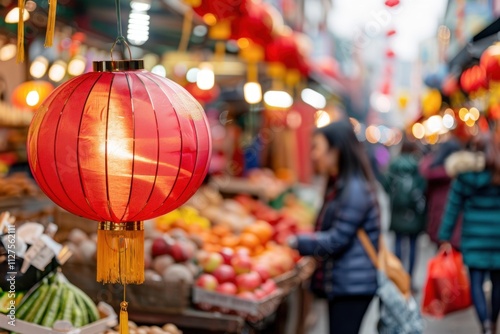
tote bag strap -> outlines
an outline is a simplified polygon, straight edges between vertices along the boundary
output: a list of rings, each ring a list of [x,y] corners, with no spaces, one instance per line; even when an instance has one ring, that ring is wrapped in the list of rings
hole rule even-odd
[[[368,256],[373,264],[375,268],[379,269],[379,259],[376,251],[374,247],[365,230],[363,229],[358,229],[357,232],[357,236],[366,252]]]

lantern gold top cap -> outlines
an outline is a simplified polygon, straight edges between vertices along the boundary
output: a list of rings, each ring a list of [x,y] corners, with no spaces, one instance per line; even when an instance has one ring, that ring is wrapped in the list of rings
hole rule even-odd
[[[127,71],[140,70],[144,69],[144,60],[112,60],[110,61],[93,61],[93,68],[95,72],[110,72]]]

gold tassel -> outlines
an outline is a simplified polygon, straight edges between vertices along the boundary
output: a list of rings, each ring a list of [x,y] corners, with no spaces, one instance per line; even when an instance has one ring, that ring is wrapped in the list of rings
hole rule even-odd
[[[45,47],[50,47],[53,45],[53,41],[55,29],[56,15],[57,4],[57,0],[50,0],[49,3],[49,10],[48,17],[46,34],[45,41]]]
[[[125,300],[120,303],[120,311],[119,322],[120,334],[129,334],[128,325],[128,315],[127,308],[128,304]],[[125,290],[125,285],[124,288]]]
[[[258,64],[255,62],[248,62],[247,69],[247,82],[258,82]]]
[[[20,63],[24,62],[24,19],[23,19],[25,7],[24,6],[24,0],[18,0],[19,13],[18,24],[17,45],[17,62]]]
[[[140,284],[144,283],[144,228],[142,220],[135,222],[126,222],[122,223],[104,222],[99,223],[97,235],[98,236],[97,247],[97,281],[105,283]]]

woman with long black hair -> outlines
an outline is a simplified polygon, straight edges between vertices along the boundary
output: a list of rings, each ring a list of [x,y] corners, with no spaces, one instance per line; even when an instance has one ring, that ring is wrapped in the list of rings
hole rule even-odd
[[[330,333],[349,334],[358,334],[365,313],[377,289],[377,272],[356,235],[358,229],[365,229],[373,245],[377,245],[380,231],[378,202],[377,204],[375,180],[364,148],[357,138],[349,121],[339,121],[317,130],[314,135],[311,156],[316,172],[328,179],[323,206],[317,219],[316,230],[313,234],[299,235],[288,242],[303,255],[314,256],[318,262],[318,267],[312,278],[312,289],[318,297],[328,298],[329,310]]]

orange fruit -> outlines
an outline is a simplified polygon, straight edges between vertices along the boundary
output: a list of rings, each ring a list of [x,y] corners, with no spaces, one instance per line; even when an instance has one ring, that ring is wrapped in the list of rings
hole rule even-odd
[[[265,247],[261,245],[257,245],[253,250],[252,252],[252,256],[258,256],[264,253],[265,251]]]
[[[213,227],[211,231],[214,235],[216,235],[220,238],[222,238],[232,233],[229,227],[225,225],[217,225]]]
[[[234,247],[238,246],[240,242],[240,238],[234,235],[230,235],[223,237],[221,240],[221,245],[224,247],[234,248]]]
[[[254,249],[256,246],[261,245],[261,243],[259,239],[255,234],[249,233],[242,233],[240,236],[240,245],[243,246],[244,246],[250,249]]]
[[[214,244],[220,244],[220,239],[217,235],[213,234],[210,234],[208,238],[208,242]]]
[[[274,231],[272,226],[268,223],[264,221],[258,221],[248,226],[242,231],[245,233],[249,233],[253,234],[259,238],[261,244],[266,244],[272,238]]]

